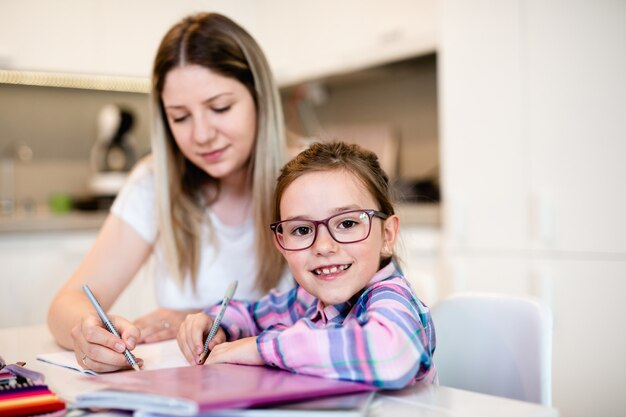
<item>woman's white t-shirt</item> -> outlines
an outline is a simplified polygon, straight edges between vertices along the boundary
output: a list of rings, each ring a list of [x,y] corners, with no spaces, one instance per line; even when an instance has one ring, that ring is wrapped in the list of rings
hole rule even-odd
[[[254,246],[254,226],[251,217],[243,225],[233,226],[223,224],[212,210],[208,209],[208,214],[213,230],[213,238],[209,239],[209,224],[202,224],[202,235],[206,237],[201,244],[201,258],[197,276],[196,291],[192,289],[191,280],[187,276],[182,286],[171,274],[165,262],[159,238],[159,227],[157,215],[156,188],[152,158],[147,158],[134,168],[111,208],[111,212],[127,223],[154,248],[152,257],[157,304],[162,307],[177,309],[201,309],[221,301],[228,286],[233,280],[239,280],[235,298],[240,299],[252,300],[260,298],[263,294],[253,287],[257,269],[257,262]],[[282,289],[289,289],[293,284],[293,279],[286,268],[278,287]]]

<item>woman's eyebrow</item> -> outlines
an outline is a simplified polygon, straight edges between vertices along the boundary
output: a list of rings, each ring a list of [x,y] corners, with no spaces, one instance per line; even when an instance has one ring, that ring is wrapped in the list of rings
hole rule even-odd
[[[234,95],[234,93],[230,92],[224,92],[222,93],[217,94],[214,96],[210,97],[203,101],[204,104],[209,103],[216,100],[221,97],[230,95]],[[165,105],[164,107],[167,109],[183,109],[187,107],[184,105],[170,104],[172,105]]]

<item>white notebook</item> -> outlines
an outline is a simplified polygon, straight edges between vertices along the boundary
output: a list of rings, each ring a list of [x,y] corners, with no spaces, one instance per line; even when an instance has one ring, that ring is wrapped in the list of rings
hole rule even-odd
[[[135,356],[144,360],[144,364],[141,370],[149,370],[171,368],[187,366],[189,365],[180,351],[175,339],[165,341],[146,344],[140,344],[132,351]],[[90,375],[96,375],[97,373],[91,370],[83,369],[78,363],[73,351],[62,351],[58,352],[37,354],[37,359],[44,362],[75,370]]]

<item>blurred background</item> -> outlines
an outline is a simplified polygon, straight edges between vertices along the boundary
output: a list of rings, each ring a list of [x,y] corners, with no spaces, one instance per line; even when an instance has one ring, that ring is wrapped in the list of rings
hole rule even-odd
[[[402,226],[400,253],[406,273],[420,297],[429,305],[456,291],[478,291],[535,296],[547,303],[554,311],[553,402],[563,416],[617,416],[626,413],[622,379],[626,366],[626,332],[620,327],[626,313],[622,297],[626,292],[626,194],[620,185],[626,176],[626,2],[618,0],[580,1],[500,0],[357,0],[304,2],[281,0],[132,1],[24,0],[18,2],[0,1],[0,276],[5,296],[0,304],[0,327],[43,323],[50,298],[77,266],[95,238],[111,202],[135,160],[150,152],[148,109],[149,75],[154,54],[164,31],[186,14],[202,10],[222,12],[243,25],[264,48],[280,87],[290,138],[340,138],[361,143],[378,153],[397,190]],[[150,281],[149,265],[114,308],[133,318],[153,305],[153,296],[140,289]]]

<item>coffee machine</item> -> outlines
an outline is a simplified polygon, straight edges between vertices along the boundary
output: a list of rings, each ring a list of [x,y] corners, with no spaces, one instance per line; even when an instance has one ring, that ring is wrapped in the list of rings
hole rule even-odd
[[[132,111],[119,105],[107,104],[99,112],[97,122],[97,137],[91,149],[91,163],[93,174],[89,182],[89,191],[98,201],[99,208],[108,208],[125,182],[130,171],[136,161],[136,157],[131,134],[134,122],[134,115]]]

